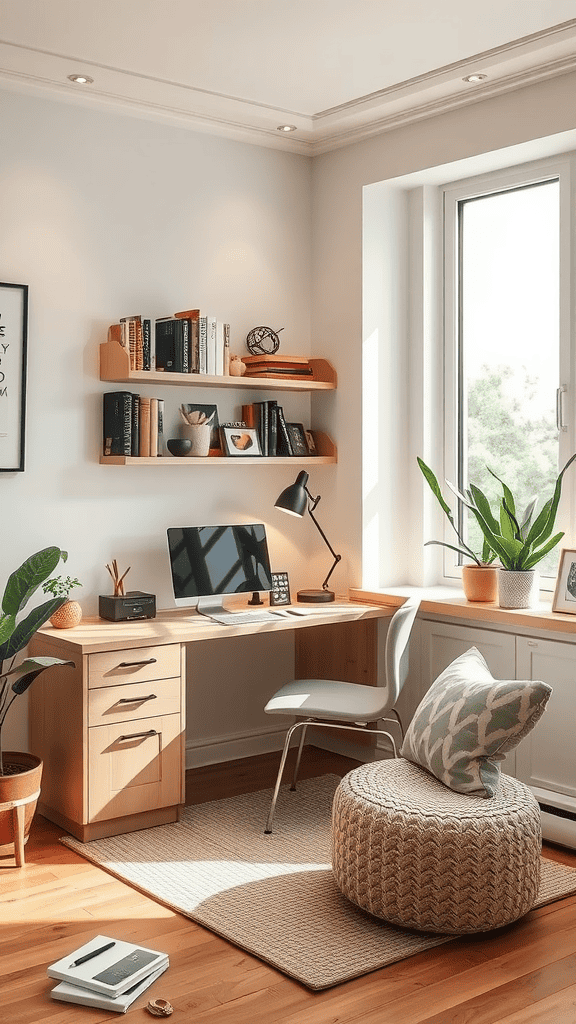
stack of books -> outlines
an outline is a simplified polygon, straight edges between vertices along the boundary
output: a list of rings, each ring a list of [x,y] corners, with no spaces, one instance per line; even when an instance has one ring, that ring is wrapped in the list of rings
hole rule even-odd
[[[261,354],[241,357],[246,366],[246,376],[253,377],[276,379],[301,379],[313,378],[313,369],[309,362],[308,357],[273,354]]]
[[[48,967],[47,976],[60,981],[51,991],[51,997],[55,999],[125,1013],[129,1007],[169,966],[168,954],[102,935],[97,936],[65,957]]]

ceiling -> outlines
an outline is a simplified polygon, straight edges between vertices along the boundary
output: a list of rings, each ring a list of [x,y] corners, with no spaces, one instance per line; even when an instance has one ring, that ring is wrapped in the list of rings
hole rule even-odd
[[[312,155],[385,131],[398,125],[576,69],[576,0],[484,0],[480,6],[455,0],[283,0],[0,0],[0,86],[49,93],[67,101],[117,108],[227,136]],[[74,85],[67,76],[82,73],[94,80],[86,86]],[[474,71],[488,76],[476,85],[461,80]],[[296,127],[290,134],[277,131],[283,123]]]

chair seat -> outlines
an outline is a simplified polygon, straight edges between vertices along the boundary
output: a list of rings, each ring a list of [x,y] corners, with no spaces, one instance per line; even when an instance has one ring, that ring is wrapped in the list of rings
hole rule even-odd
[[[288,715],[293,714],[302,717],[319,718],[330,721],[367,722],[375,721],[381,717],[386,707],[386,692],[383,688],[323,679],[301,679],[291,681],[278,690],[264,708],[267,713]]]

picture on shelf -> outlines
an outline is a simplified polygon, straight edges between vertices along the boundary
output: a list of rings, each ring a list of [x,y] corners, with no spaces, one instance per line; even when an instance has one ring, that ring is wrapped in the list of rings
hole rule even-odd
[[[552,611],[576,615],[576,550],[568,549],[562,549],[560,555],[559,566],[555,591],[552,604]]]
[[[220,428],[220,434],[223,452],[225,456],[262,456],[257,430],[246,426],[242,421],[238,423],[232,423],[222,424]]]
[[[287,429],[293,456],[302,457],[310,454],[305,430],[302,423],[287,423]]]
[[[308,454],[315,457],[318,453],[316,443],[312,433],[310,430],[305,430],[305,432],[308,448]]]
[[[217,405],[211,404],[184,403],[185,410],[189,413],[197,412],[206,416],[206,420],[211,422],[210,450],[221,450],[221,445]]]

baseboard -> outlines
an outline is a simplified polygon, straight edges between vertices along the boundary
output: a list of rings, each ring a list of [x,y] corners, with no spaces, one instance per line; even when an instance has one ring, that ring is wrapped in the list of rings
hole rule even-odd
[[[191,741],[186,743],[185,758],[186,769],[190,769],[275,751],[281,751],[285,739],[286,729],[276,729],[234,734],[211,738],[205,741]]]

